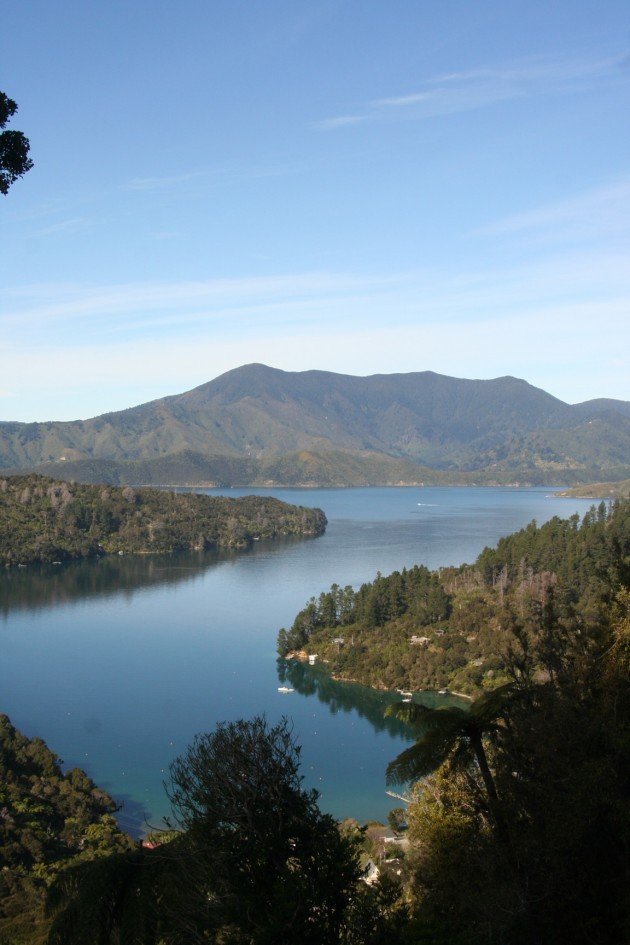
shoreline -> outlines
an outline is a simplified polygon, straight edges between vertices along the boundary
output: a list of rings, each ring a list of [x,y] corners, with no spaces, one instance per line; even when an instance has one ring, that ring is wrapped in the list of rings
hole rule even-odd
[[[394,693],[401,695],[401,689],[391,689],[387,687],[370,685],[353,678],[339,676],[329,672],[326,668],[326,660],[320,660],[315,664],[323,667],[327,675],[332,681],[344,684],[358,685],[376,692],[385,693]],[[306,651],[291,651],[284,656],[279,658],[288,661],[294,661],[305,663],[309,660]],[[444,695],[454,696],[471,702],[474,701],[474,697],[468,694],[449,690]],[[403,690],[406,692],[411,692],[413,696],[428,692],[435,694],[441,694],[440,690],[426,689],[418,690]]]
[[[522,482],[508,482],[491,481],[486,483],[470,482],[397,482],[350,484],[341,482],[337,483],[315,483],[311,482],[290,484],[271,481],[238,484],[178,483],[128,483],[133,488],[176,489],[277,489],[295,490],[372,489],[397,489],[401,488],[416,489],[454,488],[495,489],[503,488],[512,490],[527,489],[553,490],[559,488],[559,484]],[[554,497],[565,497],[565,493],[554,493]]]

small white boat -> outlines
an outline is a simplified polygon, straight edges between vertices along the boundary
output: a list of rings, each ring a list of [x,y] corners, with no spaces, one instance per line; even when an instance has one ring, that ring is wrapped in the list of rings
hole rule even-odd
[[[294,692],[294,689],[286,686],[280,686],[282,687],[278,687],[278,692],[281,693],[286,694]]]
[[[404,703],[410,703],[412,702],[412,698],[410,697],[406,697],[402,699],[403,704]]]
[[[447,689],[441,689],[437,692],[442,695],[446,695],[449,694],[449,690]]]

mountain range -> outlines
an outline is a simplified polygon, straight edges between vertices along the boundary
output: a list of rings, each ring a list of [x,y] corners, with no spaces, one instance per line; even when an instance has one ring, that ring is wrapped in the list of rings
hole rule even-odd
[[[458,379],[428,372],[357,377],[321,371],[287,372],[256,363],[238,368],[187,392],[86,420],[33,423],[0,422],[0,470],[37,470],[85,481],[105,481],[114,483],[343,485],[436,482],[487,482],[570,483],[627,478],[630,474],[630,402],[602,398],[570,405],[520,379],[507,376],[489,380]]]

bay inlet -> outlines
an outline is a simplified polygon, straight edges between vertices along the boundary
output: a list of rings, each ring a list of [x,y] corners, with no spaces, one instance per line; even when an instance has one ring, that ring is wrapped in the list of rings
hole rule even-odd
[[[272,724],[283,715],[290,717],[302,751],[302,770],[306,785],[321,791],[320,807],[336,816],[383,820],[395,802],[385,794],[384,767],[408,742],[403,728],[381,716],[392,695],[330,680],[320,667],[288,667],[278,663],[275,648],[278,627],[289,625],[308,599],[336,583],[357,585],[415,562],[432,568],[472,561],[483,548],[531,521],[586,512],[590,500],[553,498],[546,489],[374,488],[316,490],[203,490],[210,494],[271,494],[292,503],[322,508],[330,521],[325,535],[315,539],[257,542],[247,552],[189,553],[173,556],[119,556],[39,568],[12,569],[0,575],[0,707],[25,734],[42,736],[68,767],[78,765],[121,802],[120,825],[138,834],[169,812],[163,786],[171,759],[183,751],[196,733],[212,730],[217,722],[265,713]],[[279,693],[284,684],[294,692]]]

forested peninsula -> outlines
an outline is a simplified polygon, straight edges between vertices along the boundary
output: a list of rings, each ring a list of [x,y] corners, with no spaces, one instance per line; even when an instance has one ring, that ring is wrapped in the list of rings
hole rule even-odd
[[[598,499],[630,498],[630,479],[626,479],[618,482],[599,482],[573,487],[556,494],[560,497]]]
[[[254,540],[291,536],[311,537],[323,534],[327,519],[321,510],[290,505],[274,498],[251,496],[235,498],[172,493],[166,490],[121,488],[73,483],[33,474],[0,479],[0,563],[6,566],[69,560],[115,553],[134,554],[175,552],[181,550],[203,550],[214,547],[245,548]]]
[[[499,541],[495,549],[486,548],[472,565],[435,571],[419,566],[381,576],[355,590],[337,585],[309,601],[288,629],[280,629],[277,648],[281,656],[305,658],[308,653],[316,654],[333,676],[384,689],[444,689],[475,696],[507,681],[511,665],[532,649],[531,635],[550,632],[553,626],[572,639],[600,630],[609,618],[611,605],[620,587],[628,585],[630,570],[630,500],[591,510],[581,523],[577,514],[566,520],[554,518],[539,528],[535,523]],[[550,637],[548,645],[553,648],[559,644]],[[541,665],[533,670],[543,675]]]

